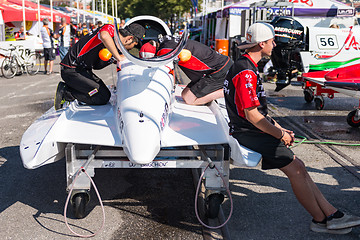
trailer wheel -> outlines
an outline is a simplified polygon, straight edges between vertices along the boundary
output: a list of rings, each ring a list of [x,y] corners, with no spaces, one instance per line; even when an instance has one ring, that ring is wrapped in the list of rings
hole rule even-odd
[[[304,89],[304,97],[305,101],[309,103],[313,101],[314,97],[314,93],[311,89],[307,88],[308,89]]]
[[[357,110],[354,110],[350,112],[347,117],[347,123],[352,127],[360,127],[360,119],[356,120],[356,114]]]
[[[216,193],[209,195],[206,202],[207,206],[207,209],[206,213],[207,217],[212,219],[217,217],[219,213],[220,207],[224,199],[224,195],[219,193]]]
[[[317,96],[314,100],[316,109],[318,110],[322,110],[324,106],[324,100],[322,96]]]
[[[85,217],[86,206],[89,200],[89,195],[85,193],[78,193],[73,196],[73,208],[74,214],[76,218],[80,219]]]

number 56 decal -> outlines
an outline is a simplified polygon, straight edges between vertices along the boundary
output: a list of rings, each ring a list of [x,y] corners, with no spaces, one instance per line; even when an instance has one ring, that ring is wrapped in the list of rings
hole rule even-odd
[[[336,35],[318,35],[316,36],[318,48],[321,49],[337,49],[339,48],[337,40]]]

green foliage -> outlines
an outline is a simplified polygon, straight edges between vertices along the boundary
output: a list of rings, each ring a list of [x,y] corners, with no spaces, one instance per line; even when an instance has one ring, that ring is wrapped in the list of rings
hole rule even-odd
[[[40,0],[40,4],[43,4],[50,5],[50,0]]]
[[[118,16],[123,19],[124,18],[131,18],[140,15],[150,15],[158,17],[164,20],[169,19],[175,15],[181,15],[186,12],[189,12],[189,9],[192,7],[191,0],[161,0],[157,1],[153,0],[118,0]]]

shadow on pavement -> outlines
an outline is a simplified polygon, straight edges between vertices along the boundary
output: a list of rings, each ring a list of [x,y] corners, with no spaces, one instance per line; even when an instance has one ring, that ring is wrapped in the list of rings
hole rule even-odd
[[[115,235],[129,236],[142,234],[143,239],[149,239],[155,236],[166,238],[174,230],[170,228],[177,228],[201,235],[202,231],[194,213],[194,189],[190,169],[96,169],[96,173],[93,179],[100,193],[105,205],[116,209],[126,221],[119,227]],[[54,230],[46,224],[46,221],[58,222],[64,224],[62,216],[66,198],[66,172],[64,159],[54,163],[32,170],[25,169],[22,164],[19,151],[19,146],[13,146],[0,149],[0,157],[5,158],[4,162],[0,167],[0,213],[18,202],[36,209],[37,213],[33,215],[34,221],[47,230],[65,236],[72,236]],[[91,199],[86,209],[88,215],[95,207],[100,205],[94,190],[90,191]],[[67,214],[69,219],[75,219],[70,205]],[[149,221],[158,223],[155,228],[150,231],[147,227],[154,227],[154,223],[149,224]],[[59,215],[58,217],[51,217],[48,213]],[[135,221],[136,228],[122,225],[133,225]],[[144,220],[138,225],[139,217]],[[81,228],[72,224],[72,227]]]

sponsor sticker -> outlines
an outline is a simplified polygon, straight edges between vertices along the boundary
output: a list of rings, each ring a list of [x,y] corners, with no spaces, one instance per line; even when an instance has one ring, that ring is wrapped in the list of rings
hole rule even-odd
[[[338,9],[337,12],[337,16],[352,16],[356,15],[354,13],[354,9]]]
[[[136,164],[129,161],[103,161],[102,167],[105,168],[176,168],[176,161],[161,161],[155,160],[147,164]]]
[[[328,34],[325,34],[321,35],[316,35],[317,44],[319,49],[338,49],[339,47],[337,40],[337,39],[336,35]]]
[[[88,96],[92,96],[97,93],[98,93],[98,89],[96,88],[94,89],[88,93],[90,95]]]
[[[161,130],[163,130],[166,124],[168,117],[169,112],[169,108],[167,103],[165,103],[164,111],[161,118],[160,122],[160,126]]]

